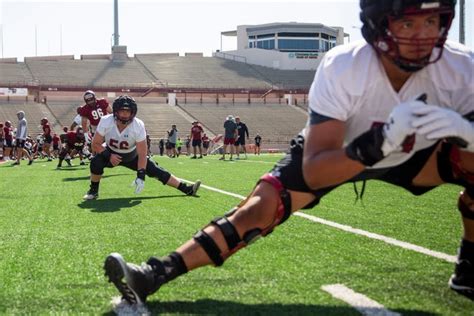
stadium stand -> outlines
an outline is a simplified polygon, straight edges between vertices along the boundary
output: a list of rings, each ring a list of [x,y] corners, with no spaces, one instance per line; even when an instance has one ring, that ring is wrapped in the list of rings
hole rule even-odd
[[[82,92],[92,88],[102,96],[107,96],[113,102],[113,95],[129,94],[135,97],[140,106],[138,117],[144,121],[153,143],[164,137],[172,124],[176,124],[182,138],[188,134],[193,120],[200,121],[208,135],[212,137],[222,133],[223,120],[229,114],[238,115],[249,126],[251,141],[257,132],[264,138],[264,148],[286,150],[289,140],[306,124],[307,92],[314,75],[314,70],[279,70],[216,57],[205,57],[200,53],[188,53],[184,57],[176,53],[166,54],[139,54],[120,61],[110,60],[109,55],[84,55],[78,60],[72,56],[26,57],[24,62],[17,62],[16,58],[0,59],[0,87],[18,88],[27,87],[29,96],[0,96],[0,121],[10,120],[15,124],[17,110],[25,110],[31,134],[40,133],[39,120],[45,116],[49,118],[54,131],[59,132],[62,126],[70,126],[76,114],[76,107],[82,105]],[[168,98],[174,92],[177,107],[168,105]],[[293,94],[287,101],[287,94]],[[291,105],[286,104],[291,99]]]
[[[76,87],[88,87],[92,88],[97,87],[125,87],[129,88],[134,87],[152,87],[154,82],[154,78],[150,77],[148,73],[139,62],[133,59],[119,62],[100,59],[70,60],[45,60],[34,58],[25,58],[25,62],[30,70],[34,78],[44,86],[63,87],[61,86]]]
[[[271,82],[248,64],[212,57],[204,57],[197,55],[184,56],[162,55],[145,55],[135,55],[142,63],[146,67],[162,82],[168,87],[191,88],[209,88],[232,89],[268,89],[272,87]]]
[[[18,117],[17,119],[16,113],[22,109],[25,113],[26,117],[28,121],[28,128],[29,134],[33,137],[43,132],[40,124],[40,120],[44,117],[48,117],[53,131],[59,132],[60,123],[56,120],[46,105],[41,103],[18,101],[11,101],[7,102],[3,100],[0,100],[0,122],[5,122],[6,120],[10,120],[15,128],[18,122]]]
[[[30,85],[34,84],[34,79],[27,67],[25,63],[17,63],[15,59],[0,59],[0,84],[3,86],[21,86]]]
[[[305,112],[285,104],[257,104],[246,105],[244,104],[234,105],[187,104],[179,106],[201,122],[210,130],[215,134],[223,134],[223,122],[229,114],[240,117],[243,122],[248,125],[251,143],[258,132],[262,137],[266,148],[272,148],[284,150],[288,147],[288,142],[292,138],[305,126],[307,118]]]

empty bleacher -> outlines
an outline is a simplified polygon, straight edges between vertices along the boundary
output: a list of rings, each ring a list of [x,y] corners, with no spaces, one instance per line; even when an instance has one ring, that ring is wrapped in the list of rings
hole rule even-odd
[[[14,128],[17,128],[18,119],[16,115],[17,111],[24,110],[26,118],[28,122],[28,133],[33,137],[43,132],[40,124],[40,120],[44,117],[48,117],[53,131],[59,132],[60,130],[59,122],[56,121],[49,110],[44,104],[31,102],[19,101],[11,101],[7,102],[0,99],[0,121],[2,124],[7,120],[11,121]]]
[[[30,85],[35,82],[33,77],[24,63],[10,62],[2,62],[0,59],[0,84],[6,86],[16,86],[14,85],[21,86]]]
[[[143,67],[140,63],[133,59],[126,61],[118,62],[107,60],[98,59],[72,60],[45,60],[30,58],[32,59],[25,58],[25,61],[34,78],[40,82],[43,86],[91,87],[118,87],[122,88],[145,87],[153,87],[154,80]]]
[[[271,83],[252,67],[247,64],[213,57],[189,56],[184,57],[168,55],[136,55],[143,65],[152,72],[155,77],[166,86],[170,87],[193,88],[234,89],[268,89],[272,87]]]

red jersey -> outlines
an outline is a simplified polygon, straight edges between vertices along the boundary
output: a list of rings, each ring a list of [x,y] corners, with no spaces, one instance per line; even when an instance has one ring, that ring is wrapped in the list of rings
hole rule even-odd
[[[80,147],[84,146],[85,142],[85,138],[83,134],[78,135],[77,133],[73,131],[74,132],[69,132],[66,134],[67,138],[67,142],[68,146],[73,147]]]
[[[90,125],[92,126],[96,126],[99,124],[101,117],[108,114],[107,109],[109,106],[108,100],[104,99],[98,99],[95,106],[90,106],[86,104],[82,106],[78,109],[78,112],[81,117],[85,117],[90,121]]]
[[[195,140],[201,140],[201,134],[204,130],[203,129],[200,125],[196,125],[191,128],[192,139]]]
[[[50,136],[51,132],[51,131],[49,123],[44,123],[46,124],[42,125],[43,132],[43,136]]]
[[[13,131],[11,127],[5,127],[7,126],[3,127],[3,131],[4,139],[7,140],[13,140],[13,134],[12,130]]]
[[[52,139],[53,145],[58,145],[59,143],[60,137],[56,135],[54,135]]]

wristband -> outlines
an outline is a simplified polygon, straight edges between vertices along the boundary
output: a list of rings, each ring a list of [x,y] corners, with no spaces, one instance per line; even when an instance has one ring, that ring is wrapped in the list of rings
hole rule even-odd
[[[137,178],[138,178],[144,181],[145,179],[146,172],[145,169],[141,169],[137,170]]]

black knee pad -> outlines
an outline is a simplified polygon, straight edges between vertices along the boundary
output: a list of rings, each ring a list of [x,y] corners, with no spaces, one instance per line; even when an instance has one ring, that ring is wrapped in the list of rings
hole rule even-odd
[[[171,174],[167,171],[159,166],[154,162],[149,159],[148,160],[146,168],[146,172],[147,176],[151,177],[156,178],[165,185],[166,185],[169,180],[171,176]]]
[[[107,160],[106,162],[103,156],[99,154],[100,155],[95,155],[92,159],[90,163],[90,170],[92,174],[98,175],[102,175],[104,171],[103,171],[106,166],[108,162]]]

